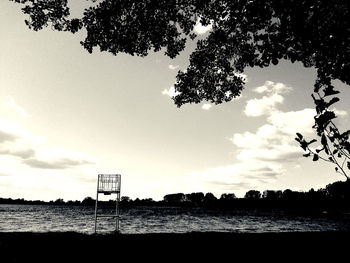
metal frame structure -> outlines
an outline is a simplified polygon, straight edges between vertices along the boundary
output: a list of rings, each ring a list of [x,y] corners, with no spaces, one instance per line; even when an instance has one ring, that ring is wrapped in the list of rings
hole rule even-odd
[[[116,227],[115,232],[119,232],[120,225],[119,224],[119,205],[120,197],[121,179],[121,175],[119,174],[99,174],[98,176],[97,187],[97,193],[95,207],[95,220],[94,231],[96,234],[97,228],[97,218],[100,217],[114,217],[116,221]],[[105,195],[117,194],[116,201],[116,210],[114,215],[98,215],[98,197],[100,193],[104,194]]]

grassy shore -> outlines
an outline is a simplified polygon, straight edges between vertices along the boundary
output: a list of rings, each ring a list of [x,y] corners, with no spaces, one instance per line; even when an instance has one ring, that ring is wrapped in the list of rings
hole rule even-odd
[[[313,263],[317,259],[334,259],[348,254],[349,248],[350,232],[300,232],[278,233],[228,233],[206,232],[195,232],[180,234],[165,233],[161,234],[105,234],[91,235],[72,232],[26,233],[5,233],[0,233],[0,262],[114,262],[142,260],[163,262],[188,261],[198,262],[204,260],[219,262],[230,261],[242,258],[249,261],[254,260],[266,259],[270,261],[299,260],[311,259]]]

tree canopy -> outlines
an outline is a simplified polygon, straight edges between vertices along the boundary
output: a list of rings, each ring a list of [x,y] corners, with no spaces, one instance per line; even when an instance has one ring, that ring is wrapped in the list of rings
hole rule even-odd
[[[142,1],[132,0],[89,0],[98,3],[85,10],[82,18],[71,18],[67,0],[9,0],[24,4],[23,12],[29,16],[25,23],[34,30],[39,30],[50,24],[53,29],[76,32],[84,28],[87,34],[85,40],[80,42],[87,51],[92,52],[95,47],[115,55],[121,52],[145,57],[150,50],[159,51],[164,47],[166,56],[174,58],[184,49],[188,38],[194,39],[197,35],[192,31],[198,19],[204,25],[212,24],[212,29],[206,38],[198,40],[196,50],[190,55],[190,64],[186,71],[179,71],[175,86],[178,95],[174,97],[175,105],[180,106],[186,103],[198,103],[205,100],[215,103],[229,101],[240,94],[244,84],[244,79],[236,73],[242,73],[246,67],[266,67],[272,64],[277,64],[280,59],[302,62],[305,67],[316,67],[318,75],[315,85],[316,90],[328,85],[330,79],[338,79],[350,85],[350,50],[349,3],[344,0],[310,0],[306,1],[294,0],[283,1],[277,0],[259,0],[255,1],[243,0],[146,0]]]
[[[203,38],[198,38],[196,48],[190,56],[189,66],[186,70],[178,72],[174,87],[177,95],[172,98],[178,107],[187,103],[199,103],[204,100],[217,104],[229,101],[238,96],[244,87],[244,78],[240,74],[248,67],[265,67],[278,64],[281,59],[300,62],[306,67],[314,67],[317,71],[313,96],[317,112],[314,128],[321,139],[321,144],[326,155],[331,155],[327,160],[337,164],[337,168],[346,176],[343,167],[345,162],[336,163],[335,153],[348,160],[350,156],[349,131],[341,134],[332,121],[335,117],[335,113],[329,110],[329,106],[338,101],[338,97],[327,98],[340,92],[334,90],[331,80],[337,79],[348,85],[350,84],[350,23],[349,2],[344,0],[208,0],[89,0],[94,4],[85,10],[82,17],[75,18],[70,16],[68,0],[10,0],[24,5],[22,11],[30,17],[24,22],[35,31],[50,25],[53,30],[75,32],[84,29],[87,37],[80,43],[90,54],[96,48],[116,55],[121,52],[132,55],[145,56],[151,51],[164,51],[167,56],[174,59],[185,47],[187,41],[193,40],[197,37],[193,29],[198,20],[205,26],[211,24],[213,29]],[[314,161],[319,160],[319,154],[308,146],[316,140],[307,141],[299,134],[297,139],[303,149],[307,151],[306,156],[313,156]],[[350,170],[350,162],[346,163]]]

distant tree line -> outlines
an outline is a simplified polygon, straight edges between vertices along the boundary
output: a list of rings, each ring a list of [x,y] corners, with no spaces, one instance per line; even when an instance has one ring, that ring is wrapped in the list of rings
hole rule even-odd
[[[216,198],[212,193],[203,194],[202,192],[188,194],[178,193],[165,195],[162,202],[165,204],[179,206],[200,207],[233,208],[238,208],[242,209],[247,208],[282,208],[300,210],[314,210],[325,209],[329,210],[346,209],[350,209],[350,181],[348,180],[344,182],[338,181],[316,191],[313,188],[306,192],[294,191],[288,189],[283,191],[279,190],[266,190],[262,192],[255,190],[249,190],[243,198],[237,198],[234,193],[223,193],[220,198]]]
[[[216,208],[237,208],[241,209],[248,208],[259,208],[302,209],[308,210],[329,209],[335,210],[340,209],[350,209],[350,179],[344,182],[338,181],[316,191],[313,188],[306,192],[294,191],[288,189],[283,191],[279,190],[266,190],[262,192],[255,190],[248,190],[243,198],[237,198],[234,193],[224,193],[218,198],[211,193],[206,193],[198,192],[186,194],[180,193],[169,194],[165,195],[161,201],[155,201],[151,198],[141,199],[137,198],[133,201],[130,197],[124,196],[121,197],[120,204],[122,207],[145,206],[170,206]],[[26,204],[39,205],[43,204],[54,205],[64,205],[91,206],[95,205],[95,198],[87,197],[80,201],[65,201],[62,199],[47,202],[38,200],[29,201],[23,199],[0,198],[0,204]],[[111,200],[105,201],[99,201],[99,205],[104,206],[115,206],[115,200]]]

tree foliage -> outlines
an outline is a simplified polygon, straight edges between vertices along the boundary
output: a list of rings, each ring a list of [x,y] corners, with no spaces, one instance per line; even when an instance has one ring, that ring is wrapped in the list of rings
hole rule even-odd
[[[254,190],[250,190],[245,194],[244,198],[250,200],[256,200],[261,198],[261,194],[260,191]]]
[[[339,97],[333,97],[327,101],[328,97],[337,94],[331,82],[333,78],[350,85],[350,24],[349,3],[345,0],[234,0],[117,0],[90,0],[94,5],[86,9],[81,18],[71,18],[67,0],[10,0],[24,5],[22,11],[30,17],[24,22],[35,31],[50,25],[53,30],[75,32],[84,29],[87,37],[80,43],[89,52],[93,52],[95,47],[116,55],[121,52],[133,55],[146,56],[151,50],[156,51],[165,50],[165,55],[174,58],[184,49],[188,40],[197,38],[193,29],[199,18],[202,25],[212,25],[212,29],[205,37],[198,40],[196,49],[190,56],[189,66],[186,70],[178,72],[174,87],[177,95],[172,98],[178,107],[187,103],[199,103],[204,100],[217,104],[229,101],[240,95],[244,85],[244,78],[240,74],[248,67],[265,67],[278,64],[281,59],[300,62],[306,67],[314,67],[317,71],[313,97],[317,113],[314,127],[320,139],[322,149],[312,150],[309,146],[315,139],[307,142],[301,134],[296,138],[308,156],[312,156],[314,161],[323,159],[336,164],[336,169],[346,176],[345,165],[350,169],[349,154],[349,131],[341,133],[332,121],[336,116],[328,107],[338,101]],[[325,152],[326,158],[321,157],[318,151]]]
[[[302,134],[298,133],[296,139],[305,152],[304,157],[312,157],[314,161],[322,160],[331,163],[335,165],[335,171],[349,179],[348,172],[350,169],[350,144],[349,140],[350,130],[341,133],[333,120],[337,117],[334,111],[330,110],[330,106],[339,101],[339,98],[332,96],[339,93],[339,91],[335,90],[331,84],[323,90],[323,94],[316,89],[312,97],[313,97],[317,114],[314,118],[316,123],[313,127],[320,138],[320,145],[314,149],[312,145],[318,141],[314,139],[307,141]]]
[[[349,64],[350,51],[349,46],[350,35],[348,2],[344,0],[323,1],[319,0],[300,1],[260,0],[255,1],[241,0],[232,1],[226,0],[146,0],[142,1],[130,0],[103,0],[85,10],[82,18],[71,18],[66,0],[9,0],[26,5],[22,11],[30,16],[25,23],[34,30],[39,30],[50,24],[53,29],[76,32],[84,27],[87,34],[85,40],[80,44],[91,53],[95,47],[115,55],[121,52],[145,57],[150,50],[158,51],[164,48],[167,56],[173,58],[185,48],[186,40],[196,38],[193,28],[199,18],[203,25],[212,24],[212,29],[207,37],[198,41],[196,50],[190,55],[190,64],[187,70],[178,72],[175,90],[180,94],[173,98],[177,106],[187,103],[198,103],[205,100],[215,103],[229,101],[240,94],[244,84],[244,79],[236,73],[242,73],[246,67],[266,67],[272,64],[276,65],[280,59],[302,62],[305,67],[316,67],[318,75],[315,85],[318,89],[328,87],[330,79],[338,79],[350,85]]]

